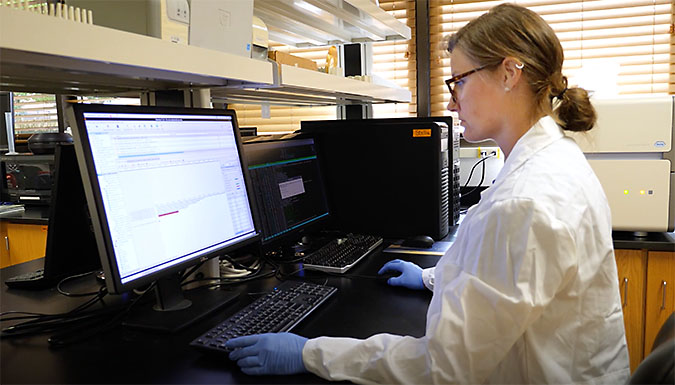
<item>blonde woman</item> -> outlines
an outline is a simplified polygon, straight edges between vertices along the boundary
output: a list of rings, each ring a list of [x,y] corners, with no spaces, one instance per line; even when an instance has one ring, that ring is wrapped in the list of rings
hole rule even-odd
[[[389,284],[434,292],[427,315],[426,335],[420,338],[382,334],[363,339],[321,337],[309,340],[291,333],[271,334],[243,337],[227,342],[234,350],[230,355],[246,373],[259,374],[311,372],[329,380],[350,380],[357,383],[518,383],[625,383],[630,373],[611,231],[610,210],[601,186],[575,141],[566,137],[564,131],[584,131],[592,129],[596,117],[585,90],[569,87],[562,73],[563,51],[554,31],[535,13],[517,5],[503,4],[465,25],[447,40],[454,76],[446,81],[452,98],[447,108],[460,114],[466,140],[494,139],[506,156],[505,165],[491,187],[482,193],[481,200],[469,210],[459,228],[455,242],[434,268],[424,270],[409,262],[397,260],[386,263],[380,272],[399,271],[401,276],[389,279]]]

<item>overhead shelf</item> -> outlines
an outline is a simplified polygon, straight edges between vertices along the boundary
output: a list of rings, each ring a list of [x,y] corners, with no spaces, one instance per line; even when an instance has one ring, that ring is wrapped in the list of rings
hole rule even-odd
[[[180,45],[159,39],[98,26],[80,23],[8,7],[0,7],[0,89],[4,90],[87,95],[104,93],[111,94],[129,91],[160,90],[225,86],[231,87],[247,85],[254,86],[273,85],[272,63],[192,46]]]
[[[279,66],[274,62],[258,60],[199,47],[176,44],[159,39],[94,25],[84,24],[7,7],[0,7],[0,90],[83,95],[116,95],[133,92],[195,88],[210,88],[214,99],[231,102],[264,103],[291,105],[314,105],[403,102],[409,102],[412,94],[406,89],[360,81],[284,65]],[[31,33],[21,33],[16,31],[31,31]]]
[[[275,87],[266,87],[220,88],[212,89],[211,94],[214,101],[249,103],[259,103],[264,102],[274,105],[340,105],[366,103],[406,103],[411,101],[411,92],[403,88],[377,84],[323,73],[287,65],[279,65],[279,76],[275,81]]]
[[[407,40],[411,38],[411,29],[383,10],[373,0],[254,0],[254,14],[264,21],[268,28],[270,39],[287,45],[298,46],[324,45],[371,41],[394,40],[402,39]]]

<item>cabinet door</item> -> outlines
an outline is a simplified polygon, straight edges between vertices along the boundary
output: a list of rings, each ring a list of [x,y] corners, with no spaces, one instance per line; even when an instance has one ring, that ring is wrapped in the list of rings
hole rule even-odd
[[[3,221],[0,221],[0,269],[8,266],[11,264],[9,256],[8,242],[7,233],[7,223]]]
[[[675,290],[673,287],[675,284],[675,252],[660,252],[650,251],[648,258],[647,286],[646,297],[645,320],[645,348],[644,353],[645,357],[651,351],[653,342],[660,328],[668,317],[675,309]]]
[[[31,224],[7,223],[7,232],[9,247],[9,258],[12,265],[43,257],[45,253],[47,232],[47,226]]]
[[[644,302],[647,256],[646,250],[615,250],[615,255],[617,263],[618,274],[626,334],[627,342],[629,353],[631,373],[635,369],[642,360],[643,356],[644,334]]]

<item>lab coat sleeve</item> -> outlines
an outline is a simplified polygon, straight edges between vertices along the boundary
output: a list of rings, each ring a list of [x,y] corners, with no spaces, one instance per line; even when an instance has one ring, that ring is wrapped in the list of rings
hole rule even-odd
[[[427,288],[432,291],[433,291],[434,287],[435,277],[435,269],[433,266],[432,268],[428,268],[423,270],[422,275],[422,279],[425,286]]]
[[[525,199],[510,199],[496,204],[482,216],[469,223],[462,223],[467,227],[463,238],[457,237],[454,255],[436,265],[436,286],[427,317],[426,336],[419,338],[379,334],[365,340],[323,337],[309,340],[303,351],[303,360],[308,370],[322,377],[333,380],[348,380],[358,383],[483,383],[529,326],[536,321],[558,290],[573,278],[577,265],[572,232],[533,201]]]

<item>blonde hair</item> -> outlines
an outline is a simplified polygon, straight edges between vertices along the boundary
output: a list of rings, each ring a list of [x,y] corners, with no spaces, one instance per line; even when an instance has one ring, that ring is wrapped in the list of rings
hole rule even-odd
[[[537,112],[552,116],[563,129],[571,131],[588,131],[595,125],[596,115],[586,90],[576,87],[568,88],[567,79],[562,73],[562,64],[565,56],[559,40],[550,26],[536,13],[526,8],[509,3],[496,6],[488,12],[473,20],[445,40],[445,49],[451,53],[457,46],[477,65],[498,66],[505,57],[514,57],[524,64],[523,74],[535,96],[537,104]]]

